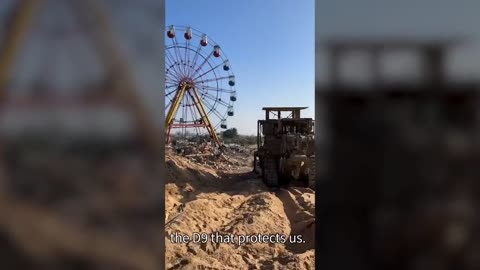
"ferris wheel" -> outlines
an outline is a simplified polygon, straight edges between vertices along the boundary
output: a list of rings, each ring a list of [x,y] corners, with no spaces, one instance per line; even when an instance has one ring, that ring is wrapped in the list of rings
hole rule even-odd
[[[182,134],[186,134],[188,129],[198,134],[207,131],[210,135],[211,139],[220,144],[216,131],[218,128],[227,129],[227,118],[234,115],[233,104],[237,99],[235,87],[235,77],[229,62],[219,45],[202,33],[190,27],[170,25],[166,30],[167,38],[165,56],[166,69],[165,86],[167,140],[168,143],[172,129],[180,129]]]

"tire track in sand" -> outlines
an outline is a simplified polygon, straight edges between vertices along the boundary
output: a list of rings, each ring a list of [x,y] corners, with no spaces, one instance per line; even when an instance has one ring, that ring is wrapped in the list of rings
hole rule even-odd
[[[282,188],[275,191],[275,195],[279,198],[282,203],[286,215],[289,220],[291,229],[290,235],[301,235],[305,243],[286,243],[286,248],[292,252],[298,254],[306,252],[307,250],[314,249],[315,229],[315,216],[314,193],[311,189],[294,187]]]

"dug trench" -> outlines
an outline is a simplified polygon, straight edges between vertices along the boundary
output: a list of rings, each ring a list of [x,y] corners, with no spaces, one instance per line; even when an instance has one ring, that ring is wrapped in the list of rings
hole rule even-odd
[[[249,153],[241,155],[227,153],[224,166],[210,166],[177,154],[169,153],[166,159],[167,180],[165,205],[166,209],[166,269],[314,269],[314,252],[315,192],[309,188],[293,187],[274,189],[267,188],[256,173],[252,173],[252,160]],[[285,242],[275,240],[259,243],[250,238],[253,243],[237,243],[204,241],[200,243],[194,241],[172,242],[170,236],[174,234],[191,236],[195,233],[202,234],[218,233],[222,235],[233,235],[237,241],[240,236],[255,235],[283,235],[287,238]]]

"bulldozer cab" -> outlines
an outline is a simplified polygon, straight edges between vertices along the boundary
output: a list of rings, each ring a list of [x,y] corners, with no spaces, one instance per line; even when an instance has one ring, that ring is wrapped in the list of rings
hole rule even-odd
[[[307,109],[309,107],[264,107],[265,115],[265,120],[259,120],[257,126],[257,143],[258,149],[264,145],[264,136],[280,136],[284,134],[313,134],[314,126],[313,118],[301,118],[301,110]],[[282,119],[282,113],[284,117]]]

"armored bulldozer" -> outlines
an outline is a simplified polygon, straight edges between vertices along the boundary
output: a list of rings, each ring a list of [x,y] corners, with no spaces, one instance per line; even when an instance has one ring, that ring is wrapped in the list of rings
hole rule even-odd
[[[254,172],[258,172],[260,168],[263,181],[268,187],[277,187],[289,185],[292,180],[297,180],[307,187],[313,187],[314,173],[314,122],[312,118],[301,118],[300,111],[308,107],[263,107],[266,115],[265,120],[259,120],[257,127],[257,149],[254,153]]]

